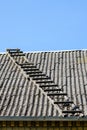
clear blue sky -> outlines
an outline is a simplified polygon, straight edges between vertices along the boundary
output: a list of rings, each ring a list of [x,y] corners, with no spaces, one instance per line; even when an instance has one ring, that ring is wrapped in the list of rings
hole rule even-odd
[[[39,51],[56,50],[60,50],[81,49],[87,49],[87,0],[0,0],[0,50],[1,52],[5,51],[6,48],[20,48],[25,51]]]

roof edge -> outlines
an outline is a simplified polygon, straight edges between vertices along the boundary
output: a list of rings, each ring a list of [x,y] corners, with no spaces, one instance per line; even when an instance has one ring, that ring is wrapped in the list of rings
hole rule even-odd
[[[46,50],[36,51],[24,51],[24,53],[35,53],[48,52],[66,52],[70,51],[68,52],[75,51],[86,51],[87,49],[72,49],[70,50],[50,50],[44,51]]]
[[[33,117],[19,116],[21,117],[13,116],[0,116],[0,121],[87,121],[87,116],[85,117]]]
[[[72,49],[70,50],[48,50],[44,51],[46,50],[36,51],[24,51],[24,53],[34,53],[47,52],[66,52],[70,51],[68,52],[73,51],[86,51],[87,49]],[[6,54],[6,52],[0,52],[0,54]]]

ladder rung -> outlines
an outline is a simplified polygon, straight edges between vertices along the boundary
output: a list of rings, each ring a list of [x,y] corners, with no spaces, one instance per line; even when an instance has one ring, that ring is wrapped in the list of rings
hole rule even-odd
[[[51,96],[63,96],[68,94],[66,93],[49,93],[46,95]]]
[[[24,64],[29,64],[34,65],[34,63],[29,61],[28,63],[26,60]]]
[[[16,51],[20,51],[20,49],[6,49],[6,51],[11,52]]]
[[[72,113],[73,114],[78,113],[82,113],[82,111],[80,110],[74,110],[76,111],[72,110],[65,110],[61,112],[66,113]]]
[[[12,54],[14,55],[11,54],[12,57],[17,56],[25,56],[25,54]]]
[[[46,80],[42,81],[36,81],[36,83],[52,83],[54,81],[49,80]]]
[[[46,89],[43,91],[61,91],[61,88],[57,89]]]
[[[54,84],[49,84],[45,85],[40,85],[40,87],[58,87],[58,85]]]
[[[33,65],[35,64],[31,62],[27,63],[29,62],[25,63],[19,63],[20,66],[27,65]]]
[[[13,54],[17,54],[15,53],[19,54],[20,52],[20,54],[24,52],[22,51],[12,51],[8,53]]]
[[[25,70],[27,74],[36,74],[34,73],[38,74],[36,73],[41,74],[43,72],[40,71],[32,71],[28,72],[30,71],[27,72],[27,70]]]
[[[68,105],[70,102],[72,105],[73,101],[57,101],[53,103],[56,104],[64,104]]]
[[[22,70],[27,71],[36,71],[40,69],[35,68],[25,68]]]
[[[45,76],[45,74],[41,73],[43,74],[30,74],[30,77],[42,76]]]
[[[33,80],[40,80],[51,79],[48,77],[37,77],[33,78]]]
[[[35,68],[36,66],[27,65],[25,66],[21,66],[21,68]]]

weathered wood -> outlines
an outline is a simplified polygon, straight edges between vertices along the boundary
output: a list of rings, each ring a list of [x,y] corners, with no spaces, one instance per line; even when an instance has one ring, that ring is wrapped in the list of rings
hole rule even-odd
[[[40,87],[58,87],[58,85],[54,84],[49,84],[45,85],[40,85]]]
[[[34,63],[30,62],[29,63],[27,62],[23,63],[19,63],[18,65],[22,66],[27,65],[34,65]],[[36,67],[36,66],[35,65],[35,67]]]
[[[52,83],[54,81],[49,80],[46,80],[42,81],[36,81],[36,83]]]
[[[41,74],[43,72],[39,71],[29,71],[25,70],[26,72],[26,74]]]
[[[8,53],[12,54],[16,54],[23,53],[23,51],[11,51]]]
[[[17,56],[25,56],[25,54],[20,54],[22,53],[18,54],[11,54],[12,57]]]
[[[21,68],[35,68],[37,66],[31,65],[26,65],[28,64],[24,65],[24,67],[22,64]]]
[[[54,102],[54,104],[72,104],[74,102],[72,101],[58,101]]]
[[[50,93],[46,95],[50,96],[64,96],[68,94],[66,93]]]
[[[37,73],[33,74],[30,74],[30,77],[42,76],[44,76],[46,75],[42,73],[38,74],[40,73],[36,74]]]
[[[19,51],[21,50],[17,48],[18,49],[6,49],[6,51],[10,52]]]
[[[33,80],[40,80],[51,79],[48,77],[37,77],[33,78]]]
[[[47,89],[43,90],[46,92],[47,91],[61,91],[60,87],[59,89]]]
[[[22,70],[27,71],[38,71],[36,70],[40,71],[39,70],[38,68],[25,68]]]
[[[73,114],[78,113],[82,113],[82,111],[80,110],[75,110],[77,111],[71,110],[65,110],[61,112],[66,113],[72,113]]]

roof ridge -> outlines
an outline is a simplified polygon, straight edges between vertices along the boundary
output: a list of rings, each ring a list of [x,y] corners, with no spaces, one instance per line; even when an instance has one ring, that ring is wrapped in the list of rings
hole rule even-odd
[[[40,51],[24,51],[24,53],[35,53],[48,52],[66,52],[79,51],[86,51],[87,49],[72,49],[70,50],[50,50],[44,51],[46,50]]]

